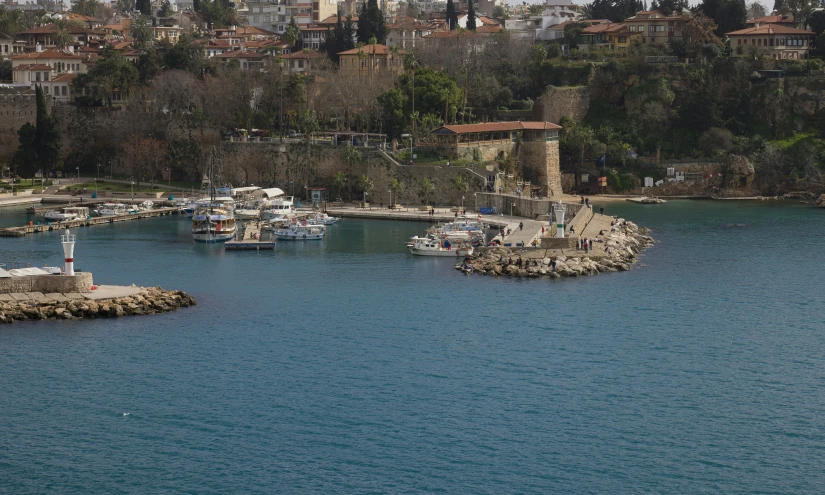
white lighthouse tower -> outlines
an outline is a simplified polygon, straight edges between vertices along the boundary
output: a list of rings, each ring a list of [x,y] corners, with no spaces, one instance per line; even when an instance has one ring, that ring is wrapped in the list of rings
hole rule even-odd
[[[65,234],[61,236],[65,260],[64,275],[71,276],[75,276],[74,267],[74,260],[73,253],[76,240],[76,235],[70,234],[69,229],[66,229]]]
[[[560,200],[558,203],[553,205],[553,211],[557,229],[555,238],[565,238],[564,232],[565,228],[564,220],[566,210],[564,205]]]

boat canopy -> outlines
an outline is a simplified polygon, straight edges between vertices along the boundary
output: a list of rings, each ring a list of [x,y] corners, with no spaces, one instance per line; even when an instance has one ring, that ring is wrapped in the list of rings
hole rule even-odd
[[[250,186],[248,187],[239,187],[231,189],[231,195],[234,196],[248,194],[261,189],[260,187],[254,186]]]
[[[260,189],[253,192],[253,196],[266,199],[272,199],[283,196],[285,195],[284,191],[279,188],[270,188],[266,189]]]

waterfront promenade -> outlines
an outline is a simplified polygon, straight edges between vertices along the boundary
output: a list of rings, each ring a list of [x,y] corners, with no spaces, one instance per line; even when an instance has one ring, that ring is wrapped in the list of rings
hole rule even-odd
[[[329,215],[347,218],[379,219],[392,220],[429,222],[431,223],[453,221],[457,213],[450,208],[436,207],[434,215],[430,215],[428,211],[422,211],[415,208],[394,209],[382,208],[361,208],[349,206],[343,207],[328,207],[327,211]],[[506,244],[510,244],[514,247],[523,243],[528,246],[536,239],[540,238],[542,227],[549,229],[549,222],[530,219],[516,216],[502,215],[482,215],[482,221],[500,229],[505,228],[511,233],[502,240]],[[469,216],[474,216],[479,214],[467,208],[465,213]],[[521,222],[525,225],[522,230],[518,229]],[[501,240],[501,236],[497,235],[493,238]]]

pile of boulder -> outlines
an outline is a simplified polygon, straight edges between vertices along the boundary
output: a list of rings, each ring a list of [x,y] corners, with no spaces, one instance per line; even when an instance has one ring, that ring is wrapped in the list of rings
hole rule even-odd
[[[823,195],[820,195],[816,202],[816,206],[820,208],[825,208],[825,194],[821,194]]]
[[[61,302],[10,301],[0,302],[0,323],[12,323],[16,321],[55,319],[105,318],[132,315],[147,315],[173,311],[179,308],[196,305],[195,299],[182,291],[172,290],[164,290],[158,287],[144,289],[140,294],[112,299],[94,300],[80,299]]]
[[[636,260],[639,253],[654,243],[647,228],[641,228],[631,222],[619,218],[602,238],[604,250],[587,255],[579,251],[567,252],[549,252],[552,250],[540,250],[521,252],[516,252],[508,248],[494,248],[486,249],[469,256],[454,268],[468,274],[479,274],[491,276],[506,276],[522,278],[547,278],[576,277],[607,272],[628,271]]]

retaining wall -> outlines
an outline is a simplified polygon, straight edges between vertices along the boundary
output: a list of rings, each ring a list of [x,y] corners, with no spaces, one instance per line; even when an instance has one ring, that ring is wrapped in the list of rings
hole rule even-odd
[[[93,284],[92,272],[80,272],[73,276],[55,275],[39,275],[16,277],[12,277],[0,279],[0,293],[19,293],[26,292],[59,293],[88,292]]]

